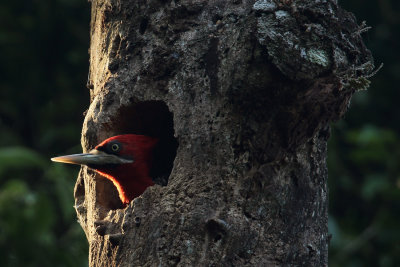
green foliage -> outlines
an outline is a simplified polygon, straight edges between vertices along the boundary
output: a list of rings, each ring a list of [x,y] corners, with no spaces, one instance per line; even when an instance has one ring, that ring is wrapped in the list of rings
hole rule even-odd
[[[74,200],[73,196],[74,178],[77,174],[77,170],[73,170],[61,165],[54,165],[45,157],[27,148],[15,147],[0,148],[0,168],[1,172],[0,205],[0,245],[0,266],[52,266],[56,263],[63,266],[83,266],[87,264],[87,251],[80,227],[76,222],[76,216],[73,207]],[[23,178],[26,173],[35,175],[36,183]]]
[[[332,235],[330,246],[329,265],[334,267],[339,266],[400,266],[400,260],[400,186],[400,106],[397,102],[400,97],[400,91],[396,89],[399,82],[400,54],[398,50],[400,39],[398,33],[400,29],[400,21],[394,18],[400,14],[400,2],[394,0],[384,1],[372,1],[353,0],[349,1],[341,1],[342,6],[354,13],[360,21],[365,20],[373,29],[365,35],[365,40],[375,58],[377,66],[382,62],[386,64],[371,81],[371,87],[366,91],[357,93],[353,98],[351,107],[345,119],[334,125],[328,149],[329,184],[330,192],[330,207],[329,230]]]
[[[42,168],[46,165],[44,160],[41,155],[32,150],[24,147],[11,147],[7,148],[0,148],[0,163],[1,161],[0,170],[0,177],[1,177],[7,174],[8,169],[13,168],[17,169],[18,168],[24,168],[35,167]]]
[[[0,266],[87,266],[88,247],[84,234],[77,221],[74,208],[73,189],[77,175],[77,168],[53,164],[49,158],[60,153],[78,152],[83,111],[88,102],[88,91],[84,86],[87,76],[89,36],[89,5],[87,1],[67,0],[42,0],[40,1],[3,1],[0,5],[0,51],[2,80],[0,79],[0,260]],[[74,146],[73,152],[67,150]]]
[[[400,206],[399,202],[400,196],[400,168],[398,164],[400,157],[400,140],[393,130],[379,128],[371,125],[349,130],[344,121],[336,125],[335,132],[330,142],[329,159],[331,203],[330,231],[333,236],[331,243],[331,266],[357,266],[355,262],[359,262],[363,266],[396,266],[400,260],[398,243],[396,238],[400,238],[400,230],[396,224],[400,219]]]

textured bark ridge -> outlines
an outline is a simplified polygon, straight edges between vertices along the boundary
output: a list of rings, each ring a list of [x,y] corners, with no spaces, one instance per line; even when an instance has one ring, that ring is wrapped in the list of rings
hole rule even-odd
[[[157,136],[166,140],[161,156],[167,156],[163,166],[167,174],[161,181],[166,186],[154,185],[123,210],[112,184],[86,168],[82,169],[75,188],[76,208],[79,220],[89,240],[90,266],[327,266],[328,231],[327,226],[327,194],[326,143],[329,136],[329,122],[338,119],[345,112],[352,94],[357,90],[366,88],[373,69],[372,57],[363,44],[360,35],[364,28],[357,25],[353,15],[341,9],[334,0],[285,1],[271,0],[258,1],[150,0],[92,0],[92,8],[89,87],[91,91],[91,102],[83,125],[82,144],[87,151],[109,136],[124,133],[142,133]]]

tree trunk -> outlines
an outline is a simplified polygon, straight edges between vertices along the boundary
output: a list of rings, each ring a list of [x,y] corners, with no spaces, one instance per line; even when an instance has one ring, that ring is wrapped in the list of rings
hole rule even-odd
[[[160,153],[160,166],[168,175],[163,177],[165,186],[156,185],[148,188],[142,196],[132,201],[128,207],[122,208],[113,184],[86,168],[82,168],[75,188],[76,210],[90,245],[89,266],[326,266],[328,252],[327,206],[328,202],[326,150],[330,122],[339,118],[346,111],[351,95],[357,90],[366,88],[373,69],[372,57],[363,44],[359,34],[365,29],[357,25],[354,16],[338,7],[336,0],[282,0],[236,1],[92,0],[92,8],[89,87],[91,91],[91,103],[85,118],[82,134],[82,144],[86,152],[108,137],[124,133],[149,134],[160,138],[166,142]]]

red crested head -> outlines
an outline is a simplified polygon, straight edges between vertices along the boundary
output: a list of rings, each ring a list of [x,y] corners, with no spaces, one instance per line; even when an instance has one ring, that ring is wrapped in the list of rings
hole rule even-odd
[[[86,165],[113,182],[117,189],[121,200],[124,204],[128,204],[131,200],[140,195],[144,192],[146,188],[154,184],[149,174],[153,160],[153,150],[159,140],[149,136],[130,134],[125,134],[111,137],[105,140],[98,145],[91,152],[84,154],[78,154],[58,157],[51,160],[55,161],[76,164]]]
[[[115,155],[123,159],[134,161],[130,163],[114,164],[110,164],[95,166],[89,166],[99,173],[112,181],[118,190],[121,201],[125,204],[127,204],[134,198],[142,194],[148,186],[150,186],[154,184],[149,174],[153,159],[153,148],[158,143],[158,139],[142,135],[127,134],[112,137],[107,139],[98,145],[95,149],[110,154]]]

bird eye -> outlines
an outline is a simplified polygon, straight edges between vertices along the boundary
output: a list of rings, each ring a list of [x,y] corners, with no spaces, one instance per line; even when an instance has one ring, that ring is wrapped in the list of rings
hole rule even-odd
[[[113,152],[118,152],[120,148],[119,144],[115,143],[113,144],[112,144],[111,148]]]

